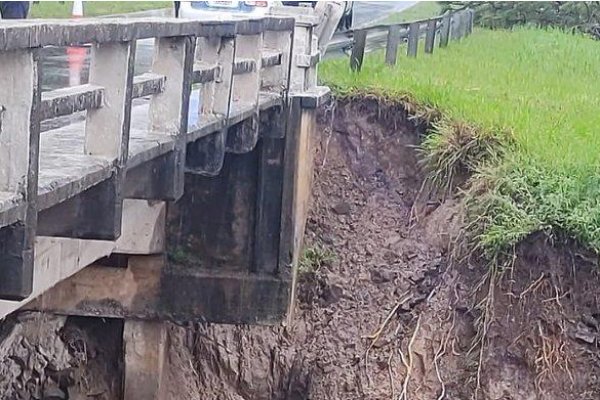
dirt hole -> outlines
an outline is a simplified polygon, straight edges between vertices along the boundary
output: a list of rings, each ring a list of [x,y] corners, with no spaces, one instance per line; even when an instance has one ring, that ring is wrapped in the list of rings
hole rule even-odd
[[[515,250],[512,264],[493,269],[478,258],[458,259],[451,257],[462,222],[461,201],[451,197],[441,201],[427,194],[415,149],[425,128],[414,124],[400,106],[371,98],[338,102],[335,108],[325,112],[320,121],[312,205],[307,227],[295,317],[289,326],[277,327],[202,325],[183,327],[169,324],[167,362],[161,399],[265,400],[270,399],[480,399],[485,400],[600,399],[600,292],[597,258],[571,243],[552,242],[542,234],[530,238]],[[79,384],[100,385],[108,395],[120,385],[120,327],[116,321],[90,321],[49,317],[33,322],[21,316],[18,321],[4,322],[1,348],[0,393],[15,393],[19,386],[39,391],[49,381],[65,393],[64,379],[54,371],[77,371]],[[113,399],[89,392],[70,393],[63,399]],[[15,355],[31,361],[13,362]],[[100,333],[116,331],[116,337]],[[36,342],[45,351],[34,350]],[[76,363],[85,355],[86,364]]]

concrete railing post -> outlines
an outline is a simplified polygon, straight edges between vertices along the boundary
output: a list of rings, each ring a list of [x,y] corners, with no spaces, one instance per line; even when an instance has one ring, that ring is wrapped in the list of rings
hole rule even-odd
[[[85,154],[115,159],[117,166],[122,167],[127,159],[131,111],[131,96],[135,51],[135,42],[95,44],[92,48],[89,83],[104,87],[104,102],[101,108],[88,111],[86,117],[85,148]]]
[[[263,44],[263,32],[251,35],[237,35],[235,39],[235,56],[232,99],[232,107],[250,111],[250,117],[230,128],[227,139],[227,151],[234,153],[245,153],[254,148],[258,140],[259,124],[258,116],[259,112],[260,73]]]
[[[195,68],[206,67],[215,68],[217,72],[214,80],[201,84],[201,102],[199,112],[199,121],[215,120],[221,120],[224,127],[229,117],[232,97],[232,88],[235,53],[235,41],[233,37],[210,36],[197,38],[195,61]],[[191,172],[209,175],[215,175],[220,171],[224,161],[227,132],[227,128],[223,128],[188,145],[188,153],[185,167]]]
[[[261,75],[261,89],[282,94],[287,94],[289,87],[289,79],[291,70],[292,48],[292,42],[293,36],[291,31],[274,31],[266,30],[263,36],[263,43],[264,51],[268,53],[279,54],[280,59],[278,64],[265,69]],[[266,68],[263,64],[261,68]]]
[[[0,267],[0,299],[22,299],[31,293],[33,278],[33,255],[37,216],[36,208],[40,122],[37,111],[40,105],[40,91],[37,48],[12,51],[0,52],[0,212]]]
[[[175,137],[175,151],[168,156],[172,159],[167,163],[171,171],[164,177],[169,182],[164,194],[166,200],[176,200],[183,194],[184,186],[185,142],[185,135],[187,131],[190,95],[192,86],[192,77],[195,42],[195,37],[168,37],[157,39],[155,46],[155,50],[152,67],[152,72],[166,76],[167,83],[163,92],[153,95],[150,105],[149,114],[150,133],[160,135],[169,135]]]
[[[313,49],[313,26],[310,24],[298,24],[297,22],[294,34],[293,57],[291,75],[290,90],[294,92],[303,92],[309,88],[309,82],[311,65],[315,62],[312,58],[314,54]]]

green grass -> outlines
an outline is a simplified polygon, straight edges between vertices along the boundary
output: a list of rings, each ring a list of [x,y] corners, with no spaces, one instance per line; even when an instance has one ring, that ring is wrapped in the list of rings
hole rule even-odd
[[[400,58],[395,68],[384,65],[381,53],[367,56],[360,74],[348,73],[346,58],[324,62],[320,68],[321,78],[341,95],[353,93],[374,93],[394,98],[410,97],[416,103],[439,110],[445,116],[425,142],[424,151],[429,157],[429,166],[442,179],[457,165],[467,166],[475,177],[474,186],[469,197],[471,226],[477,243],[491,256],[500,254],[533,232],[544,231],[553,234],[565,234],[600,252],[600,104],[598,70],[600,55],[597,41],[555,30],[547,31],[530,28],[513,31],[495,31],[479,30],[461,43],[451,43],[447,49],[437,49],[433,55],[420,54],[416,59]],[[501,153],[485,144],[499,142],[503,144]],[[465,132],[459,123],[467,123],[471,133]]]
[[[90,17],[133,12],[172,7],[172,2],[166,1],[86,1],[83,3],[84,11],[84,16]],[[42,1],[32,5],[29,18],[70,18],[72,10],[73,2],[69,1],[60,2],[58,1]]]
[[[438,2],[432,1],[421,1],[407,9],[390,15],[382,22],[387,23],[396,23],[409,22],[428,18],[440,15],[441,13],[441,8]]]

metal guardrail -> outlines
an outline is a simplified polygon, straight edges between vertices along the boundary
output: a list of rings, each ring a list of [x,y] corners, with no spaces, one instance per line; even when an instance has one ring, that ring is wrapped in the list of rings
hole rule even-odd
[[[339,49],[351,48],[350,66],[353,71],[361,71],[365,52],[375,49],[385,48],[385,62],[390,65],[395,65],[397,60],[399,46],[403,43],[407,43],[407,57],[417,57],[419,41],[423,36],[425,40],[424,49],[425,53],[432,54],[437,43],[439,47],[446,47],[450,40],[459,40],[471,34],[473,29],[474,10],[465,9],[426,19],[410,22],[394,24],[382,24],[364,27],[350,31],[348,39],[339,41],[330,46]]]

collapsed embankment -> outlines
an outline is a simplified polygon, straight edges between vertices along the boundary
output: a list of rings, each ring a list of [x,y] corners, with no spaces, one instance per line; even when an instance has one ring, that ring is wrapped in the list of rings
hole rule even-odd
[[[515,249],[510,263],[491,264],[473,252],[463,251],[464,211],[460,190],[441,197],[429,193],[417,150],[427,127],[416,125],[401,105],[368,96],[341,101],[323,114],[318,139],[312,205],[307,228],[296,309],[291,324],[281,327],[169,326],[167,360],[163,398],[243,400],[282,399],[485,399],[596,399],[600,397],[600,313],[597,257],[570,243],[553,243],[541,234],[528,238]],[[112,387],[119,385],[118,346],[107,336],[94,335],[99,325],[35,318],[6,327],[0,351],[6,372],[0,379],[5,398],[115,399]],[[34,397],[31,393],[44,393],[44,385],[52,385],[55,397]],[[19,357],[28,344],[35,357]],[[118,331],[118,327],[103,326],[104,330]],[[103,373],[95,373],[100,362]]]
[[[171,354],[170,374],[182,384],[189,382],[179,374],[179,365],[193,365],[194,390],[214,399],[375,399],[384,398],[417,399],[590,399],[600,397],[598,338],[600,334],[600,320],[597,257],[572,243],[555,243],[541,233],[528,238],[515,248],[509,263],[491,263],[471,250],[464,240],[465,214],[460,187],[440,198],[428,192],[417,149],[427,128],[414,123],[401,105],[368,96],[341,101],[323,117],[317,157],[312,207],[307,227],[298,301],[293,322],[284,328],[202,326],[193,331],[173,327],[172,337],[188,343]]]

